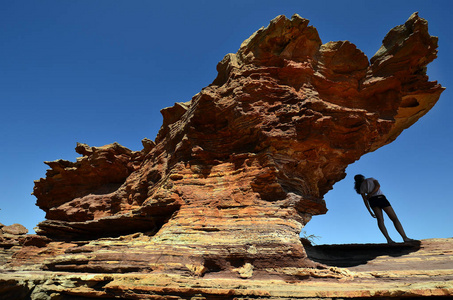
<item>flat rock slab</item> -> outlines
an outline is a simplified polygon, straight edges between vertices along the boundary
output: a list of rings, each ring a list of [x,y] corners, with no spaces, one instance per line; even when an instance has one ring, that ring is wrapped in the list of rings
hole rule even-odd
[[[444,269],[453,269],[453,262],[451,254],[453,253],[453,245],[451,239],[428,239],[430,240],[417,241],[410,243],[380,244],[356,244],[334,245],[305,246],[307,253],[311,259],[329,266],[342,267],[347,267],[349,270],[357,272],[367,272],[387,270],[410,270],[414,269],[421,270]]]
[[[381,298],[410,299],[422,297],[438,297],[453,296],[453,238],[423,240],[419,243],[386,245],[381,244],[329,245],[315,246],[306,251],[311,255],[318,254],[317,261],[323,253],[324,263],[329,262],[329,275],[324,277],[322,270],[305,270],[311,275],[308,279],[294,280],[256,278],[246,279],[231,278],[195,277],[159,273],[97,274],[35,271],[21,271],[0,273],[0,294],[4,300],[15,299],[70,299],[115,299],[119,296],[127,295],[127,299],[242,299],[248,298],[271,299],[302,299],[313,298],[317,299],[340,298]],[[348,268],[336,267],[342,259],[350,259],[350,253],[362,253],[362,257],[367,257],[363,263],[357,260]],[[335,279],[331,275],[335,271],[339,276]]]

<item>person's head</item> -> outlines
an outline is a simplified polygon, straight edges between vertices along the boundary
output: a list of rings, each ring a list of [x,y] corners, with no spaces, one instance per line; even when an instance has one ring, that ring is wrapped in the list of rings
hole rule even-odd
[[[357,193],[360,194],[360,188],[362,183],[365,179],[365,176],[361,175],[362,174],[358,174],[354,176],[355,183],[354,184],[354,188]]]

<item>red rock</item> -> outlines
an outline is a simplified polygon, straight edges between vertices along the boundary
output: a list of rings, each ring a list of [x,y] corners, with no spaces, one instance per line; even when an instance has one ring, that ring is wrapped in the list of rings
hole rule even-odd
[[[52,219],[59,219],[63,218],[68,221],[72,219],[80,221],[80,218],[85,219],[91,219],[94,212],[85,211],[83,214],[72,216],[70,207],[66,207],[63,216],[59,213],[59,206],[60,206],[76,199],[83,202],[83,197],[91,195],[96,195],[100,196],[108,194],[117,190],[128,176],[137,168],[141,161],[141,157],[140,153],[135,153],[128,149],[116,143],[100,147],[90,147],[84,144],[78,143],[76,149],[78,153],[84,155],[75,162],[75,163],[63,160],[59,160],[51,162],[44,162],[52,168],[46,172],[46,178],[35,181],[35,187],[33,193],[37,198],[37,205],[47,213],[47,218]]]
[[[42,247],[46,247],[52,240],[44,236],[34,235],[27,235],[26,239],[24,241],[23,245],[26,246],[33,246],[41,248]]]
[[[0,230],[4,233],[14,235],[24,235],[28,233],[28,230],[22,225],[17,223],[12,225],[2,227]]]
[[[361,156],[390,142],[434,105],[443,89],[440,85],[426,80],[425,67],[436,56],[437,38],[429,36],[426,22],[415,14],[405,24],[392,30],[384,40],[384,45],[368,64],[368,58],[350,42],[332,42],[322,45],[315,28],[308,26],[308,20],[295,16],[290,20],[282,16],[274,19],[268,27],[257,32],[244,42],[237,54],[228,54],[218,66],[219,77],[187,103],[179,103],[162,111],[164,121],[155,143],[138,155],[116,144],[99,148],[78,145],[77,151],[84,156],[75,163],[60,161],[48,163],[52,168],[47,177],[36,183],[35,192],[39,206],[47,211],[47,221],[40,223],[38,233],[57,238],[113,236],[130,232],[152,232],[153,250],[148,252],[149,258],[161,255],[179,270],[188,260],[212,270],[233,270],[250,263],[257,269],[272,265],[279,268],[311,265],[299,240],[299,232],[312,216],[327,212],[322,196],[345,176],[345,168]]]
[[[363,155],[391,142],[405,129],[415,122],[435,104],[443,90],[439,84],[427,81],[426,65],[436,57],[437,38],[429,36],[426,22],[414,13],[406,23],[393,29],[384,40],[383,46],[369,62],[366,55],[349,42],[330,42],[323,45],[315,28],[308,25],[308,21],[296,15],[289,19],[279,16],[244,42],[236,54],[227,54],[217,67],[218,75],[212,84],[193,97],[190,102],[177,104],[162,110],[164,120],[155,142],[143,140],[144,150],[133,152],[117,144],[95,147],[79,144],[75,150],[83,156],[74,163],[60,160],[46,163],[51,167],[46,178],[36,182],[34,192],[39,207],[46,211],[46,220],[38,225],[37,233],[59,243],[58,258],[43,260],[41,268],[52,271],[112,273],[143,272],[215,277],[298,279],[312,277],[346,278],[350,276],[311,261],[298,237],[303,227],[315,215],[328,212],[323,197],[335,183],[344,178],[346,167]],[[27,250],[26,246],[20,252],[10,265],[16,267],[25,261]],[[69,247],[62,241],[79,241]],[[118,292],[117,286],[112,283],[111,288]],[[327,292],[325,297],[338,297]],[[144,290],[158,292],[146,286]]]
[[[96,272],[99,268],[99,261],[93,261],[91,274],[80,272],[73,273],[65,272],[18,270],[14,272],[0,272],[0,294],[3,300],[44,299],[50,298],[63,299],[111,299],[115,298],[140,299],[267,299],[394,299],[452,298],[453,292],[452,252],[453,239],[430,239],[411,246],[405,244],[383,245],[330,245],[316,246],[308,251],[310,255],[323,256],[327,269],[317,269],[289,268],[284,271],[293,274],[292,278],[271,279],[267,278],[235,278],[220,277],[215,273],[194,276],[190,274],[165,274],[161,272],[143,273],[130,268],[117,273]],[[124,242],[132,245],[143,241],[144,236],[124,237]],[[118,268],[131,266],[132,260],[126,262],[109,260],[110,265],[114,265]],[[245,267],[239,267],[242,277],[246,277],[252,266],[246,264]],[[78,262],[82,262],[82,255],[90,256],[90,251],[72,253],[80,257]],[[348,269],[336,267],[337,263],[349,263]],[[59,248],[53,242],[48,249],[54,251]],[[32,257],[39,255],[36,248],[30,251]],[[115,257],[120,260],[127,252]],[[188,266],[196,272],[200,269]]]

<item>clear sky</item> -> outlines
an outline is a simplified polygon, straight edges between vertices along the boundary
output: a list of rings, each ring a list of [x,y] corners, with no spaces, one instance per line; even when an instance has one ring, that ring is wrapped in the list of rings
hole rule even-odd
[[[42,162],[63,159],[74,161],[78,155],[74,150],[77,141],[98,147],[115,141],[135,151],[142,150],[141,141],[145,137],[154,139],[162,123],[160,109],[191,98],[216,78],[216,65],[227,53],[236,52],[243,40],[281,14],[290,17],[296,13],[307,19],[317,28],[323,42],[349,40],[371,58],[390,29],[405,22],[413,12],[428,20],[430,34],[439,37],[439,58],[428,66],[428,75],[447,88],[434,108],[393,143],[363,157],[347,169],[348,176],[336,185],[325,197],[329,211],[326,215],[315,216],[304,230],[319,237],[317,244],[386,242],[358,196],[352,188],[354,175],[360,173],[379,180],[383,191],[391,202],[409,236],[416,239],[453,237],[453,162],[452,157],[453,141],[452,62],[453,0],[370,1],[238,0],[181,1],[49,0],[0,0],[0,222],[6,225],[21,223],[31,231],[44,217],[44,212],[35,206],[36,199],[31,194],[35,180],[45,176],[47,166]],[[393,229],[389,233],[396,240],[400,240]]]

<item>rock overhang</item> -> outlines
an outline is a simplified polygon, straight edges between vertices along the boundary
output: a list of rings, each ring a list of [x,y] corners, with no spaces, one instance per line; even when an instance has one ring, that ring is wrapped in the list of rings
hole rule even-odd
[[[34,192],[39,206],[47,212],[46,220],[38,225],[37,234],[58,241],[84,240],[81,251],[96,256],[97,248],[84,245],[100,238],[115,238],[121,235],[142,232],[151,248],[131,247],[131,251],[143,251],[143,259],[154,263],[138,262],[141,271],[147,264],[149,271],[188,272],[233,271],[249,265],[254,266],[256,272],[266,272],[271,261],[275,262],[273,273],[277,274],[286,268],[315,266],[307,257],[299,238],[300,231],[313,215],[326,213],[327,209],[323,197],[335,183],[344,178],[346,167],[366,153],[373,151],[393,141],[403,131],[431,109],[444,89],[436,82],[429,82],[425,66],[436,57],[437,38],[429,35],[426,21],[414,13],[405,23],[392,29],[384,39],[383,46],[370,61],[355,45],[347,41],[322,43],[316,30],[307,20],[295,15],[290,19],[280,15],[241,44],[237,54],[227,54],[217,67],[218,75],[211,85],[203,89],[189,101],[161,110],[164,120],[155,142],[143,140],[143,151],[133,152],[117,144],[95,147],[79,144],[76,149],[82,156],[74,163],[63,161],[48,162],[50,168],[46,178],[36,182]],[[47,266],[56,270],[78,270],[84,262],[69,256]]]

